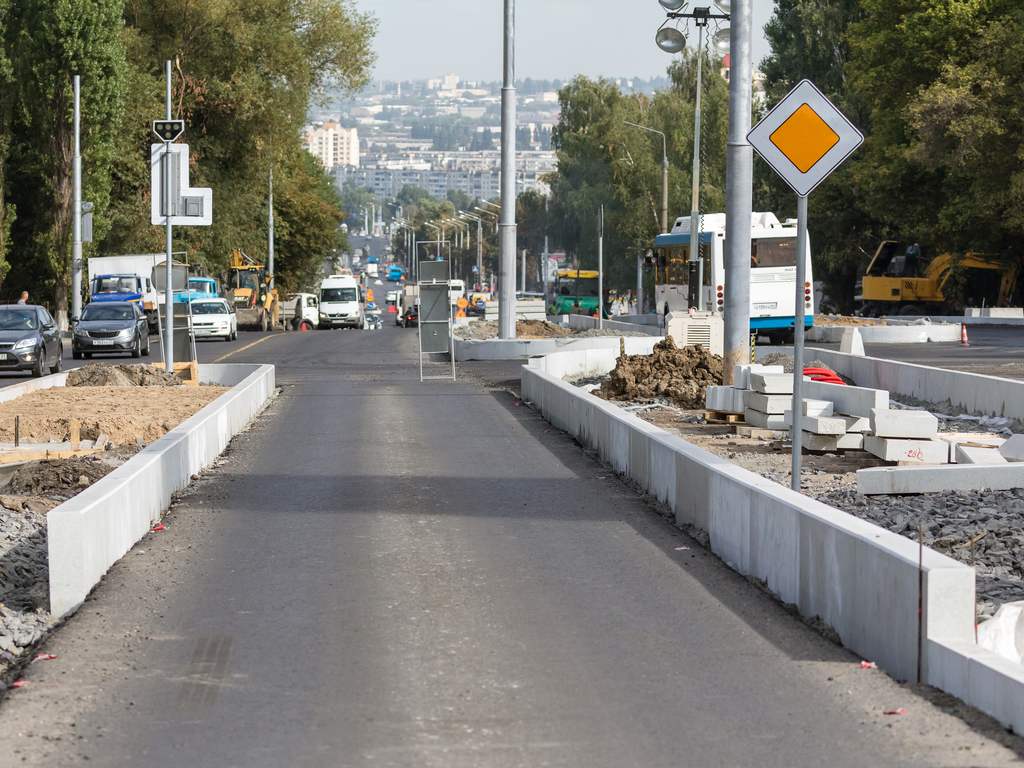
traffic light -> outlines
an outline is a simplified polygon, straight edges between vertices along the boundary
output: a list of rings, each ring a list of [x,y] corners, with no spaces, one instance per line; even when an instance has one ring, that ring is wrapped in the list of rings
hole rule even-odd
[[[184,131],[184,120],[159,120],[152,123],[152,129],[155,135],[162,141],[173,141],[180,137]]]

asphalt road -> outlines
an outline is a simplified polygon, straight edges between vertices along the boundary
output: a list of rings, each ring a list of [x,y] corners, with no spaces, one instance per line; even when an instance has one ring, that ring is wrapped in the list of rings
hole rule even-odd
[[[415,333],[387,326],[383,331],[277,335],[233,353],[231,361],[276,363],[282,392],[255,426],[171,510],[164,533],[151,534],[113,569],[89,600],[44,646],[58,658],[30,666],[26,685],[0,702],[0,765],[187,766],[191,768],[325,766],[665,768],[683,766],[953,766],[1014,764],[1022,744],[975,713],[955,717],[932,701],[940,698],[897,684],[817,634],[669,524],[608,471],[503,389],[481,385],[482,365],[461,383],[417,381]],[[908,709],[902,717],[882,714],[894,706]]]

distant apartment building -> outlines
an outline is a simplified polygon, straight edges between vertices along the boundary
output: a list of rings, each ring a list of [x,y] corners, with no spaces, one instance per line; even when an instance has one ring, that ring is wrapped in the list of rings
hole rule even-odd
[[[491,158],[484,164],[478,156],[444,164],[407,160],[403,162],[381,160],[372,167],[352,168],[338,167],[333,171],[336,184],[339,189],[348,184],[367,189],[382,198],[394,198],[406,185],[422,188],[435,198],[444,199],[450,191],[462,192],[474,198],[490,199],[500,197],[500,172]],[[551,155],[551,162],[533,157],[517,157],[517,191],[521,192],[532,189],[546,193],[548,189],[542,178],[554,168],[553,153],[542,153]]]
[[[344,128],[336,121],[324,121],[305,127],[304,140],[307,150],[321,161],[328,171],[338,167],[359,167],[360,163],[359,134],[357,128]]]

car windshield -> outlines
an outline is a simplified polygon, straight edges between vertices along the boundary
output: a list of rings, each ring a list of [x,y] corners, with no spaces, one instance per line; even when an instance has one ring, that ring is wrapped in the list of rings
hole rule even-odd
[[[0,330],[4,331],[27,330],[34,330],[38,328],[38,319],[35,309],[7,309],[0,312]]]
[[[134,319],[134,314],[131,307],[123,306],[114,306],[98,304],[90,304],[83,311],[81,319],[87,321],[122,321]]]
[[[321,302],[353,302],[357,301],[357,292],[355,287],[346,287],[344,288],[325,288],[321,289]]]
[[[137,287],[138,279],[133,277],[105,277],[97,278],[94,282],[93,293],[101,294],[108,293],[131,293],[137,291]]]
[[[221,302],[200,302],[198,303],[192,303],[192,314],[196,315],[201,314],[228,314],[227,306]]]

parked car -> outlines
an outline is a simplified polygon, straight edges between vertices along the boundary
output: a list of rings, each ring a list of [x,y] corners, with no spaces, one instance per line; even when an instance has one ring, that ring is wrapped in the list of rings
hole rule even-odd
[[[74,359],[89,358],[98,353],[127,353],[136,358],[149,355],[150,351],[148,321],[139,302],[121,302],[91,302],[83,310],[81,317],[73,326],[72,341],[72,355]]]
[[[41,377],[45,370],[55,374],[61,370],[63,351],[61,337],[54,321],[45,308],[34,305],[0,305],[0,371],[30,371],[33,377]]]
[[[237,339],[238,329],[237,316],[231,303],[223,298],[208,298],[191,301],[192,325],[194,333],[196,339],[207,338],[220,338],[226,341]]]

